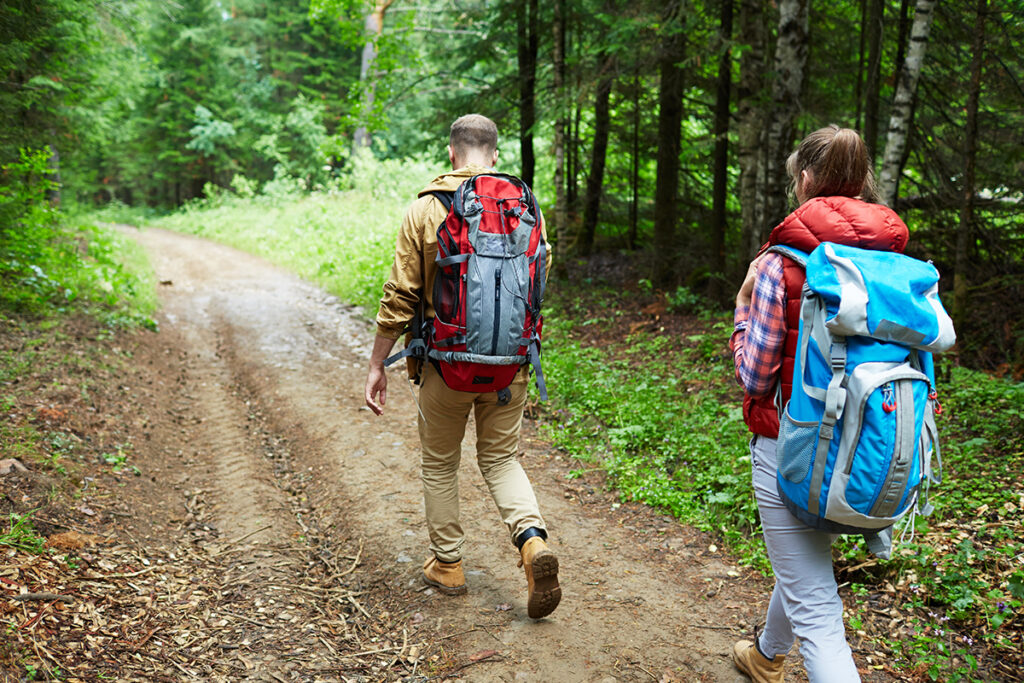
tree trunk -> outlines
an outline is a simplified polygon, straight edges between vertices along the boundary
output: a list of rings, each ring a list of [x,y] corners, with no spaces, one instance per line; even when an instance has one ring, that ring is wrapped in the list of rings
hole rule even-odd
[[[863,99],[864,71],[865,50],[867,27],[867,0],[859,0],[860,10],[860,23],[857,78],[856,84],[855,95],[856,108],[855,123],[856,129],[861,130],[863,119]]]
[[[377,39],[382,35],[384,15],[394,0],[377,0],[373,11],[367,15],[364,24],[364,29],[367,36],[367,41],[363,49],[361,58],[360,81],[364,88],[363,92],[362,113],[364,123],[359,126],[354,134],[354,143],[357,148],[365,148],[371,145],[372,139],[365,121],[369,118],[375,99],[375,92],[376,76],[372,70],[378,52],[377,47]]]
[[[715,141],[713,171],[712,216],[712,271],[724,275],[726,267],[725,238],[727,228],[726,213],[726,204],[728,180],[728,143],[732,58],[729,47],[732,35],[733,11],[733,0],[721,0],[720,29],[720,56],[718,68],[714,128]]]
[[[575,224],[579,214],[579,198],[578,183],[580,163],[580,133],[582,110],[575,96],[571,97],[573,104],[571,108],[572,120],[569,130],[567,145],[568,149],[567,172],[567,204],[570,220]],[[579,92],[581,85],[577,82],[575,92]]]
[[[758,0],[742,0],[740,7],[738,40],[749,47],[740,58],[740,73],[737,95],[738,144],[737,157],[740,168],[739,191],[741,210],[741,247],[740,260],[745,272],[746,263],[753,258],[762,242],[762,233],[765,227],[763,184],[759,182],[759,172],[765,156],[765,114],[766,28],[764,4]]]
[[[587,180],[584,216],[579,247],[581,254],[589,256],[592,250],[599,215],[609,134],[610,120],[609,102],[614,79],[613,74],[613,60],[602,56],[601,62],[603,66],[595,96],[594,125],[594,138],[593,142],[590,174]]]
[[[909,11],[910,0],[901,0],[900,4],[897,33],[897,52],[895,60],[895,69],[892,83],[899,83],[905,59],[908,33],[910,28]]]
[[[765,218],[772,223],[780,221],[786,215],[788,178],[785,169],[785,162],[791,151],[795,133],[794,122],[800,107],[800,101],[805,75],[808,50],[808,0],[780,0],[778,4],[779,10],[779,24],[775,60],[775,79],[772,96],[773,104],[772,118],[769,128],[768,146],[769,154],[766,167],[765,206]]]
[[[863,132],[872,164],[877,156],[878,122],[878,114],[881,80],[881,51],[883,32],[884,10],[884,0],[870,0],[867,21],[868,67],[865,91],[864,114],[864,125]]]
[[[966,117],[966,129],[964,135],[964,171],[963,194],[956,240],[955,267],[953,294],[953,317],[957,327],[963,328],[967,310],[968,267],[972,234],[975,193],[976,161],[978,126],[977,118],[981,86],[983,55],[985,47],[985,24],[988,0],[978,0],[971,54],[972,55]]]
[[[684,75],[679,63],[683,57],[685,46],[680,4],[676,3],[668,7],[668,15],[663,25],[665,39],[659,59],[660,84],[659,89],[659,121],[656,182],[654,212],[654,244],[655,258],[653,280],[660,286],[666,286],[672,278],[675,252],[675,236],[677,217],[677,203],[680,145]]]
[[[61,187],[60,164],[60,158],[58,150],[55,144],[49,143],[48,147],[50,152],[48,163],[48,169],[47,178],[50,182],[50,186],[46,192],[47,199],[54,207],[59,207],[61,203]],[[56,137],[56,131],[51,128],[50,133],[52,137]]]
[[[935,0],[917,0],[909,47],[905,61],[901,69],[892,108],[879,185],[880,197],[881,201],[890,207],[894,206],[898,193],[898,182],[902,171],[903,153],[906,146],[911,122],[912,106],[922,66],[932,19]]]
[[[528,0],[517,5],[518,57],[520,96],[520,122],[521,178],[532,188],[534,180],[535,163],[533,131],[536,120],[535,104],[536,71],[538,48],[538,0]]]
[[[629,249],[636,249],[638,235],[639,170],[640,114],[640,101],[641,97],[640,80],[635,72],[633,79],[632,140],[630,181],[631,191],[631,198],[628,237],[627,241]]]
[[[555,114],[554,139],[555,233],[556,243],[563,257],[555,261],[557,268],[563,272],[569,245],[567,211],[565,191],[565,142],[567,123],[565,103],[565,57],[564,53],[565,39],[565,0],[554,0],[553,73],[556,109]]]

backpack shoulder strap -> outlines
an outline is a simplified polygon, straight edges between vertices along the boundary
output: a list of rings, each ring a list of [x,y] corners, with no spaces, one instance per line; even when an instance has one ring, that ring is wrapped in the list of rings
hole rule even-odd
[[[802,267],[806,269],[808,254],[802,251],[786,245],[773,245],[766,250],[766,253],[776,253],[788,257]]]
[[[431,191],[429,194],[439,200],[444,207],[446,211],[450,211],[454,201],[455,191]]]

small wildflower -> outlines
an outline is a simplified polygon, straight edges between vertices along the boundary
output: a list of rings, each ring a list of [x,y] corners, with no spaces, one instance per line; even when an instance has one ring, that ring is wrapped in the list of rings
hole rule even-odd
[[[997,608],[1000,614],[1005,612],[1007,607],[1005,603],[1001,601],[997,602]]]

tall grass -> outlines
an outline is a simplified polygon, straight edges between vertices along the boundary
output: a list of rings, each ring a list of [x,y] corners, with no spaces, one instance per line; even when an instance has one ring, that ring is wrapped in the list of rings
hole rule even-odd
[[[400,162],[357,158],[350,176],[334,189],[309,195],[281,193],[244,198],[228,194],[215,195],[155,221],[154,225],[215,240],[261,256],[318,284],[328,291],[362,308],[367,315],[374,315],[391,264],[396,234],[405,211],[428,181],[445,170],[441,165],[422,159]]]

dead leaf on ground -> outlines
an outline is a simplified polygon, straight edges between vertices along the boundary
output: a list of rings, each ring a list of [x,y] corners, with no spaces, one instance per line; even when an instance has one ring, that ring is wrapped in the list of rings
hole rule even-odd
[[[52,548],[68,550],[76,550],[87,546],[94,545],[102,541],[102,537],[90,534],[84,534],[74,531],[56,533],[48,537],[45,546]]]
[[[484,650],[476,653],[470,656],[469,660],[473,662],[477,662],[494,656],[498,654],[498,651],[494,650]]]

